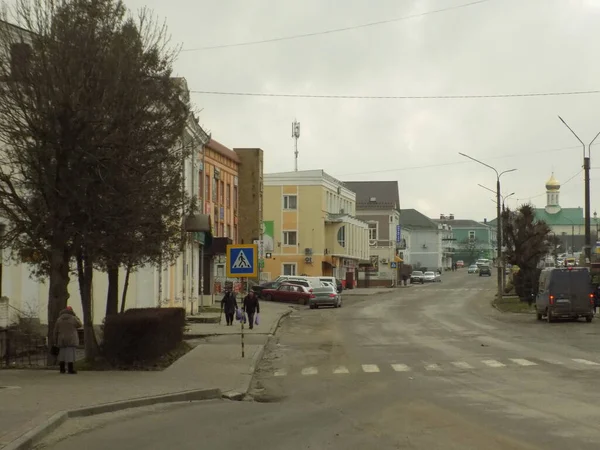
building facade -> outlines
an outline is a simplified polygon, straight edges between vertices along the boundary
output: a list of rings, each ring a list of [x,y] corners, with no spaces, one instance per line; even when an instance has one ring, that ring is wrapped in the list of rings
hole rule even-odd
[[[237,240],[241,244],[257,243],[259,247],[259,266],[264,266],[263,226],[263,150],[258,148],[236,148],[234,150],[240,160],[239,169],[239,187],[240,185],[238,204],[238,219],[239,219]]]
[[[414,270],[426,269],[434,271],[442,268],[443,252],[442,239],[443,235],[442,230],[440,225],[415,209],[402,209],[400,212],[400,223],[403,237],[407,248],[402,253],[404,263],[412,266]]]
[[[353,181],[355,182],[344,182],[347,187],[356,193],[356,214],[357,218],[367,223],[369,230],[369,264],[360,264],[359,277],[359,285],[367,287],[372,286],[388,286],[398,281],[398,266],[400,262],[399,253],[402,249],[402,241],[400,221],[400,208],[398,181]]]
[[[482,258],[493,260],[496,258],[497,231],[495,225],[490,223],[485,218],[483,222],[478,222],[474,220],[453,219],[451,220],[445,219],[444,221],[436,220],[438,223],[443,222],[452,227],[455,249],[453,257],[454,262],[462,260],[466,264],[473,264],[477,259]]]
[[[368,224],[356,217],[356,194],[342,182],[327,174],[322,170],[300,171],[269,174],[264,175],[264,236],[265,258],[264,279],[273,279],[280,275],[334,276],[354,286],[356,282],[359,262],[369,260]]]

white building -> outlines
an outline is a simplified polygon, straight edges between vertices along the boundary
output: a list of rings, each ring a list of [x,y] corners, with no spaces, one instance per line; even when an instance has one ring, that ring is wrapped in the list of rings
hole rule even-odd
[[[402,232],[402,238],[405,240],[406,248],[403,252],[404,263],[413,266],[413,269],[420,267],[426,268],[430,270],[436,270],[443,267],[443,253],[444,253],[442,241],[444,231],[441,226],[429,218],[414,209],[402,209],[400,212],[400,221]]]

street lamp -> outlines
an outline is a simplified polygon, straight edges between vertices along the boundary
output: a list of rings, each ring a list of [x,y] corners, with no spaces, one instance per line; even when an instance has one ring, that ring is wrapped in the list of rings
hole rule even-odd
[[[500,196],[502,200],[502,211],[506,210],[505,209],[505,201],[509,198],[515,194],[515,192],[513,192],[509,194],[504,196]],[[483,185],[478,183],[478,186],[489,191],[493,193],[495,193],[497,192]]]
[[[459,155],[463,156],[494,171],[497,178],[496,190],[497,216],[497,257],[498,261],[497,274],[497,281],[498,299],[501,299],[503,295],[503,265],[501,260],[502,256],[502,245],[501,222],[501,198],[500,194],[501,190],[500,179],[503,174],[516,171],[518,169],[511,169],[500,172],[495,168],[483,162],[463,153],[459,152]]]
[[[585,184],[584,190],[585,212],[585,249],[586,263],[591,262],[591,225],[590,202],[590,159],[591,147],[596,139],[600,136],[600,131],[587,146],[587,156],[586,153],[586,146],[584,143],[565,121],[562,117],[558,116],[561,121],[569,130],[581,144],[583,149],[584,184]]]

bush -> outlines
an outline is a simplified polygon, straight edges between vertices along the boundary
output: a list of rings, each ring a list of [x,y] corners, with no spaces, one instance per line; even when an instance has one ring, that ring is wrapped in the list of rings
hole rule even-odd
[[[185,310],[181,308],[143,308],[141,309],[130,309],[122,313],[106,317],[104,328],[103,352],[107,360],[113,364],[131,365],[137,362],[149,362],[154,361],[174,349],[183,341],[185,324]]]

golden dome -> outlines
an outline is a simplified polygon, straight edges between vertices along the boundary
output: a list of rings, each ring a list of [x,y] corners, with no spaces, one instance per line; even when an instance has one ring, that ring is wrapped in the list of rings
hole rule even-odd
[[[549,191],[557,191],[560,189],[560,185],[559,181],[555,178],[553,172],[550,178],[546,183],[546,189]]]

